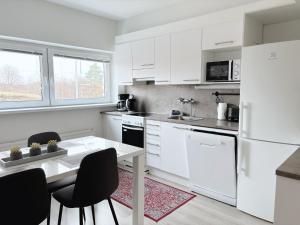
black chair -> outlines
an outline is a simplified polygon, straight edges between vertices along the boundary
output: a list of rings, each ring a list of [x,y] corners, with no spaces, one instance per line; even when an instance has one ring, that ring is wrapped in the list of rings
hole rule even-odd
[[[77,177],[75,184],[65,188],[59,190],[52,195],[60,204],[60,208],[58,221],[58,225],[60,225],[62,216],[63,206],[70,208],[79,208],[79,213],[80,225],[84,224],[83,223],[83,208],[86,207],[91,206],[93,218],[94,225],[95,225],[95,216],[94,205],[104,200],[108,200],[109,205],[116,225],[118,225],[117,219],[112,203],[110,196],[112,195],[117,188],[119,184],[118,170],[117,163],[117,154],[115,148],[111,148],[104,150],[100,151],[87,155],[82,161],[78,172]]]
[[[9,175],[0,178],[0,215],[1,224],[10,225],[19,225],[23,224],[30,225],[38,225],[48,217],[50,210],[50,201],[47,188],[47,184],[44,171],[39,168],[35,168],[37,169],[33,169]]]
[[[30,147],[32,143],[38,143],[42,145],[46,144],[51,140],[61,141],[61,137],[55,132],[43,132],[45,133],[40,133],[32,135],[28,140],[28,147]],[[48,184],[48,191],[50,195],[50,202],[51,200],[51,193],[52,193],[60,189],[71,185],[75,183],[76,178],[76,174],[75,176],[71,176]],[[50,225],[50,213],[49,216],[47,220],[47,225]]]

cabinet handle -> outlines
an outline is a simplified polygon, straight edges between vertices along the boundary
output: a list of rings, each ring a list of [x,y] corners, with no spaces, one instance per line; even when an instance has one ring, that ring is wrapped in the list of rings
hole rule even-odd
[[[216,147],[216,145],[212,145],[204,143],[200,143],[200,145],[205,147],[214,148]]]
[[[234,41],[226,41],[222,42],[218,42],[214,44],[218,46],[219,45],[230,44],[234,44]]]
[[[186,128],[174,126],[173,128],[181,130],[190,130],[190,128]]]
[[[159,157],[161,155],[159,154],[149,152],[147,152],[147,154],[157,156]]]
[[[160,127],[160,125],[152,124],[147,124],[147,126],[158,127]]]
[[[121,121],[123,119],[119,118],[113,118],[115,117],[111,118],[114,120]]]
[[[159,137],[161,136],[157,134],[147,133],[147,135],[152,136]]]
[[[137,78],[134,80],[141,80],[150,79],[154,79],[154,77],[140,77],[142,78]]]
[[[196,82],[200,80],[198,79],[189,79],[185,80],[182,81],[186,82]]]
[[[154,64],[142,64],[144,65],[140,65],[144,67],[149,66],[154,66]]]
[[[159,83],[168,82],[170,81],[168,80],[155,80],[155,82]]]
[[[161,146],[159,144],[155,144],[147,142],[147,144],[152,146],[159,147]]]
[[[119,84],[123,85],[121,84],[126,85],[132,85],[132,82],[122,82]]]

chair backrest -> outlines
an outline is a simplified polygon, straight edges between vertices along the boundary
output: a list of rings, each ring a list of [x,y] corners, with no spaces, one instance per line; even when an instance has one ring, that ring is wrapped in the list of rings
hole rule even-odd
[[[5,176],[0,178],[0,210],[1,224],[10,225],[19,225],[23,224],[30,225],[36,225],[41,223],[49,215],[50,209],[50,200],[49,195],[47,189],[47,185],[44,171],[39,168],[29,170]]]
[[[108,148],[110,149],[103,150],[87,155],[82,161],[78,172],[76,181],[74,189],[73,199],[75,203],[83,207],[98,203],[103,200],[111,196],[111,195],[117,188],[119,184],[118,170],[117,163],[117,154],[115,148]]]
[[[56,140],[57,142],[61,141],[61,139],[57,132],[44,132],[42,133],[35,134],[29,137],[27,146],[30,147],[32,143],[38,143],[42,145],[46,144],[51,140]]]

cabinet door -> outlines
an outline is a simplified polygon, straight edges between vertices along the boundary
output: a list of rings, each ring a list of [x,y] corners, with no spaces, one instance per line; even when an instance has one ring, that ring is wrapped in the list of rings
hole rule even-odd
[[[222,48],[235,47],[242,46],[243,29],[243,22],[241,21],[236,21],[232,22],[229,22],[210,26],[203,29],[203,50],[219,49]]]
[[[171,46],[170,35],[167,35],[156,38],[155,49],[156,47],[155,54],[156,54],[155,59],[156,74],[155,79],[155,84],[158,85],[169,84],[171,79],[171,70],[170,72],[171,66]]]
[[[104,134],[107,139],[119,142],[122,142],[122,127],[121,116],[119,116],[105,115],[104,117],[103,115],[104,125]]]
[[[238,185],[237,208],[254,216],[273,222],[274,220],[274,210],[276,182],[276,169],[299,147],[297,146],[280,144],[250,140],[244,139],[240,141],[238,155],[239,160],[238,163]]]
[[[201,29],[196,29],[194,30],[190,30],[172,34],[171,37],[171,80],[172,84],[197,84],[201,82],[201,70],[202,58],[201,60],[202,52],[202,33]]]
[[[115,46],[114,65],[114,72],[118,79],[118,83],[121,85],[132,84],[132,60],[131,47],[130,43],[127,43],[118,45]]]
[[[188,129],[188,126],[184,125],[169,123],[162,123],[161,126],[161,169],[170,173],[186,178],[188,178],[188,168],[187,155],[185,137],[185,133]]]
[[[153,39],[147,39],[138,41],[132,43],[132,48],[133,66],[133,70],[149,69],[154,68],[155,64],[155,40]]]

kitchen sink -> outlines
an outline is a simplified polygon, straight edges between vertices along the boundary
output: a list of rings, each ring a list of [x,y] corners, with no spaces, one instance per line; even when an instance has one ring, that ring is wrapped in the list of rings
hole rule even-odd
[[[177,120],[190,121],[196,121],[204,119],[200,117],[181,116],[172,116],[167,119]]]

